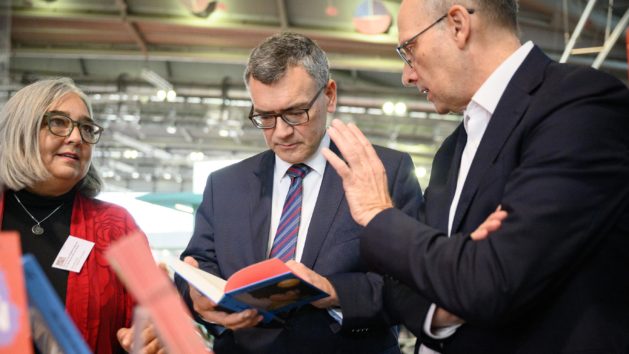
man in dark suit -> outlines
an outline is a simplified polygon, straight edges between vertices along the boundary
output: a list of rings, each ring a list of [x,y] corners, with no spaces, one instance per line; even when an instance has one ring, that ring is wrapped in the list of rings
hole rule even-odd
[[[249,118],[263,133],[269,150],[211,174],[208,179],[202,203],[197,213],[194,234],[181,258],[225,279],[244,267],[274,256],[284,218],[282,207],[293,189],[292,178],[285,174],[306,164],[308,172],[302,179],[301,209],[292,255],[287,263],[294,271],[331,295],[284,317],[284,325],[260,323],[260,316],[252,310],[229,314],[216,309],[214,304],[181,279],[177,279],[179,289],[198,320],[206,322],[215,337],[215,352],[223,353],[400,353],[395,332],[381,317],[383,279],[375,273],[368,273],[360,258],[358,236],[362,228],[352,220],[344,195],[341,180],[320,153],[324,146],[336,151],[326,133],[326,118],[336,107],[336,83],[330,79],[326,54],[311,40],[298,34],[282,33],[269,38],[252,51],[245,73],[245,79],[253,104]],[[388,181],[387,188],[398,208],[411,217],[416,217],[421,200],[421,193],[409,155],[383,148],[375,148],[384,163]]]
[[[379,160],[357,127],[334,121],[328,132],[347,161],[326,150],[324,154],[342,178],[351,212],[357,222],[366,227],[361,239],[361,253],[372,267],[395,279],[387,283],[386,298],[394,299],[389,310],[422,337],[431,336],[439,340],[433,348],[445,353],[629,353],[629,162],[629,91],[620,81],[593,69],[555,63],[530,42],[521,45],[517,36],[517,1],[475,0],[465,1],[403,0],[398,17],[400,43],[398,51],[405,63],[402,81],[426,93],[440,113],[463,112],[464,121],[443,144],[436,155],[420,221],[405,216],[395,209],[384,189],[375,187],[385,184]],[[484,240],[474,241],[468,235],[499,205],[509,213],[500,228]],[[442,328],[431,324],[430,305],[414,294],[418,294],[466,321]],[[376,189],[383,194],[365,193]]]

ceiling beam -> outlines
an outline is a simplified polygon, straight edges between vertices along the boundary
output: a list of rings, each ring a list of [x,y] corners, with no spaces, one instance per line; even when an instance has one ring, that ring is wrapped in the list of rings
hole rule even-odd
[[[100,60],[136,60],[143,61],[147,59],[135,50],[113,49],[63,48],[53,48],[45,47],[31,48],[22,47],[13,49],[12,54],[13,58],[72,59],[78,58]],[[154,50],[150,51],[150,60],[155,61],[236,64],[246,65],[250,51],[234,49],[215,50],[189,51],[174,51]],[[328,53],[328,58],[331,64],[332,69],[345,70],[363,70],[368,71],[401,73],[403,66],[403,62],[393,56],[388,58],[360,55],[349,55],[337,53]]]
[[[128,16],[128,5],[126,0],[116,0],[115,2],[118,9],[120,13],[120,17],[123,23],[127,30],[131,35],[142,52],[145,58],[148,57],[148,50],[146,42],[137,26],[133,21],[129,21]]]
[[[278,16],[281,30],[284,31],[289,28],[289,21],[287,13],[286,5],[285,0],[276,0],[276,4],[278,9]]]
[[[192,17],[148,15],[127,15],[128,21],[139,24],[144,23],[151,24],[168,25],[211,30],[234,31],[241,35],[252,35],[266,37],[282,30],[281,26],[274,25],[252,24],[222,20],[214,21],[209,21]],[[285,31],[298,32],[310,37],[315,37],[320,40],[326,39],[385,45],[397,45],[397,39],[395,35],[391,34],[369,35],[356,32],[333,30],[315,29],[304,27],[286,26]],[[62,21],[86,21],[109,22],[119,22],[119,16],[108,13],[78,12],[67,11],[61,12],[54,12],[41,9],[18,9],[13,10],[12,14],[13,18],[50,19],[56,19]]]

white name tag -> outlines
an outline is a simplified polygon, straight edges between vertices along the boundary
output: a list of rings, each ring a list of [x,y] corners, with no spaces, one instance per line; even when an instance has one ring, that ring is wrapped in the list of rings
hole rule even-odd
[[[94,242],[89,241],[75,237],[70,235],[64,244],[56,258],[52,266],[54,268],[71,271],[79,273],[83,265],[90,253],[94,245]]]

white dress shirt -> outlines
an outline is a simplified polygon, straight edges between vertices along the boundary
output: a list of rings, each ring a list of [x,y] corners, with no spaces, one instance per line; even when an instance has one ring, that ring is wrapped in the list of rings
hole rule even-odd
[[[467,134],[467,141],[461,159],[458,175],[455,194],[450,207],[448,227],[448,235],[451,234],[453,221],[463,187],[472,163],[490,120],[500,100],[513,76],[533,48],[533,43],[529,40],[511,55],[491,74],[474,95],[465,110],[463,123]],[[425,319],[423,329],[430,336],[436,339],[443,339],[452,335],[460,325],[451,326],[431,331],[431,325],[436,305],[432,304]],[[419,354],[432,354],[437,352],[421,345]]]
[[[308,160],[302,162],[312,169],[303,179],[302,202],[302,207],[296,248],[295,259],[298,263],[301,259],[306,241],[308,231],[321,185],[327,161],[321,152],[323,148],[329,148],[330,143],[330,139],[326,132],[317,150]],[[282,211],[290,185],[291,179],[286,173],[292,164],[282,160],[275,154],[275,162],[273,182],[272,210],[267,251],[267,257],[269,256],[280,220]],[[342,310],[329,308],[328,312],[337,322],[342,323]]]
[[[330,143],[329,135],[325,134],[316,152],[307,160],[303,162],[312,169],[303,179],[302,206],[299,229],[296,248],[295,260],[300,262],[302,255],[306,240],[307,233],[312,217],[324,174],[326,163],[325,159],[321,152],[322,148],[328,148]],[[280,221],[282,211],[290,185],[292,179],[285,173],[293,164],[283,161],[275,154],[275,162],[273,182],[272,210],[267,253],[267,258],[270,253],[278,226]]]

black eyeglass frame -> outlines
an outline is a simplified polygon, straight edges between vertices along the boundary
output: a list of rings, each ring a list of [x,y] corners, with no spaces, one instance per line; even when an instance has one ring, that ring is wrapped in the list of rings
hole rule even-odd
[[[67,137],[71,135],[75,127],[78,127],[80,135],[83,141],[89,144],[93,145],[98,143],[102,134],[105,129],[101,126],[92,121],[86,122],[76,121],[69,117],[65,115],[58,112],[45,112],[44,116],[48,130],[52,134],[56,136],[63,137]],[[63,118],[67,119],[71,122],[72,126],[68,133],[64,135],[57,132],[54,132],[51,126],[50,121],[52,117],[59,118]],[[81,128],[84,125],[89,125],[98,128],[96,140],[92,142],[86,139]]]
[[[312,107],[318,98],[324,90],[328,85],[326,84],[319,89],[313,99],[308,103],[306,108],[294,109],[285,110],[280,112],[274,113],[267,113],[253,114],[254,110],[254,106],[252,104],[249,114],[249,118],[257,129],[270,129],[276,127],[277,117],[279,117],[287,124],[291,126],[296,126],[304,124],[309,121],[309,111]],[[289,114],[304,114],[305,112],[306,117],[305,121],[301,122],[293,122],[287,119],[284,115]],[[264,126],[257,122],[255,118],[262,118],[269,118],[274,117],[273,124],[268,126]]]
[[[412,51],[405,48],[415,41],[418,37],[426,32],[447,17],[449,13],[446,13],[431,24],[430,25],[396,47],[396,52],[405,63],[411,68],[413,67],[412,63],[412,59],[407,58],[405,54],[407,52],[412,55]],[[470,15],[475,13],[475,9],[466,9]]]

